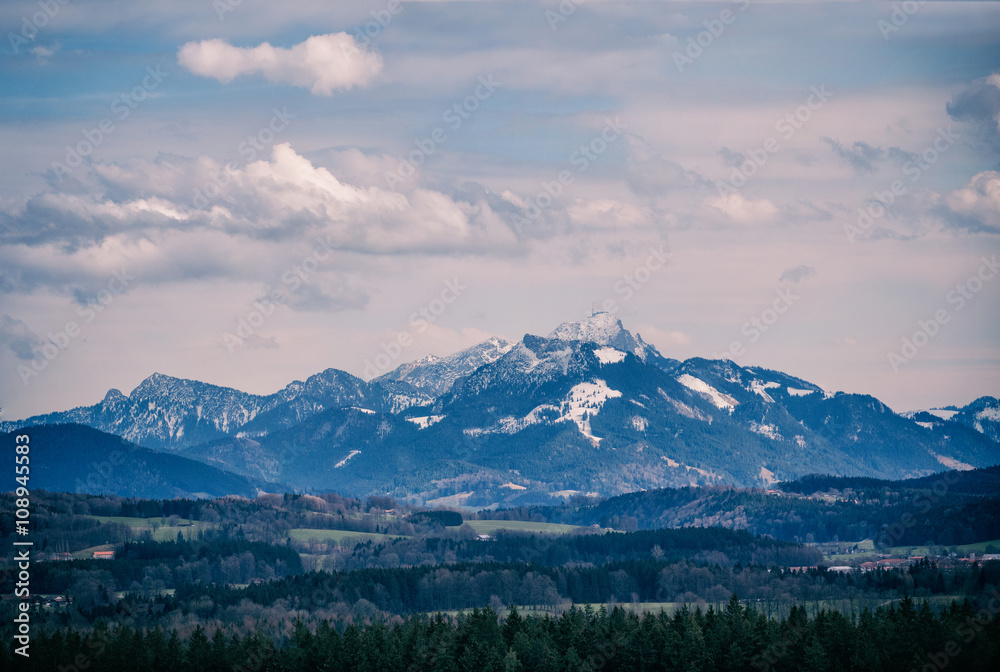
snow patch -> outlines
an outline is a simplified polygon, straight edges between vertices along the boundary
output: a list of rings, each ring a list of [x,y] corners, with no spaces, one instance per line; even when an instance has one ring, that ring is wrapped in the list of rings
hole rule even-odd
[[[954,410],[936,409],[929,409],[927,412],[931,414],[944,420],[950,420],[958,411]]]
[[[703,415],[700,411],[670,397],[662,388],[658,388],[658,392],[671,404],[678,413],[691,419],[696,419],[712,423],[712,417]]]
[[[799,448],[805,448],[807,445],[803,435],[797,435],[793,437],[796,444]]]
[[[419,429],[424,429],[438,422],[446,417],[445,415],[431,415],[429,416],[423,416],[407,418],[406,419],[414,424],[418,425]]]
[[[933,429],[935,423],[931,422],[916,422],[916,424],[927,429]]]
[[[648,425],[647,421],[644,417],[638,416],[633,416],[631,419],[631,423],[634,429],[641,432],[645,431]]]
[[[772,424],[757,423],[752,421],[750,424],[750,430],[774,440],[782,440],[782,435],[777,430],[776,426]]]
[[[788,394],[796,397],[809,395],[815,392],[815,390],[811,390],[801,389],[791,387],[787,387]]]
[[[764,382],[758,379],[754,379],[750,383],[747,389],[757,394],[763,398],[765,402],[773,403],[773,399],[766,391],[766,389],[781,387],[779,383],[771,382]]]
[[[714,405],[721,409],[728,409],[732,411],[738,403],[734,398],[728,395],[721,393],[707,383],[688,374],[683,374],[676,379],[679,383],[692,390],[708,396]]]
[[[348,407],[352,410],[354,410],[367,414],[374,414],[377,412],[375,411],[370,409],[358,407]]]
[[[759,474],[759,479],[768,485],[775,484],[778,480],[773,471],[769,470],[764,466],[761,466]]]
[[[526,490],[526,487],[513,483],[507,483],[499,486],[503,488],[508,488],[514,490]]]
[[[543,404],[536,407],[522,418],[508,416],[500,419],[492,429],[470,428],[464,429],[463,433],[469,436],[474,436],[485,433],[498,433],[514,434],[531,425],[545,422],[556,423],[569,420],[576,424],[581,433],[596,444],[602,440],[591,433],[590,419],[597,414],[607,399],[621,397],[622,393],[609,387],[606,382],[596,378],[593,382],[581,383],[573,387],[558,407],[551,404]]]
[[[358,450],[351,450],[347,456],[343,459],[335,464],[333,468],[341,468],[350,460],[356,455],[362,452]]]
[[[988,407],[977,413],[975,416],[977,420],[1000,421],[1000,406],[996,407]]]
[[[581,383],[573,387],[570,391],[566,401],[562,403],[561,411],[562,415],[560,419],[569,419],[576,423],[581,433],[596,443],[600,443],[600,438],[593,436],[590,425],[590,418],[598,412],[607,399],[621,397],[622,393],[609,387],[605,381],[596,378],[593,383]]]
[[[602,348],[594,350],[594,354],[600,362],[602,364],[608,364],[622,362],[627,354],[614,348],[606,347],[602,347]]]
[[[932,456],[940,463],[948,468],[963,471],[967,471],[975,469],[974,466],[946,456],[936,454],[931,452]]]

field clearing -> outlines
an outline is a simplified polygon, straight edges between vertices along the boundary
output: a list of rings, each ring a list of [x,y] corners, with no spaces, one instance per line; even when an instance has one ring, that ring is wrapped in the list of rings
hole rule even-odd
[[[87,517],[102,523],[117,523],[130,526],[137,535],[146,530],[151,531],[154,541],[176,541],[178,531],[182,533],[185,539],[189,539],[200,530],[215,528],[215,523],[208,523],[183,519],[178,520],[179,526],[172,527],[161,518],[146,518],[115,516],[106,516],[88,515]]]
[[[323,542],[327,541],[342,542],[349,540],[360,542],[369,540],[378,541],[400,538],[409,538],[403,535],[392,535],[342,530],[317,529],[305,528],[294,528],[289,531],[289,536],[295,541],[306,542],[313,540]]]
[[[1000,550],[1000,540],[990,540],[992,541],[987,541],[964,545],[957,547],[960,552],[967,553],[974,552],[978,554],[989,552],[987,550],[987,546],[993,546]]]
[[[587,527],[550,523],[522,521],[476,520],[465,521],[479,534],[492,534],[498,530],[503,529],[522,532],[532,532],[554,534],[564,534],[588,529]]]
[[[875,549],[870,539],[857,543],[866,551],[849,554],[825,554],[824,559],[829,562],[840,564],[850,564],[877,559],[878,555],[882,553],[905,557],[918,556],[928,556],[937,554],[943,549],[947,551],[951,546],[926,545],[904,546],[896,546],[881,550]],[[987,552],[987,546],[993,546],[1000,550],[1000,540],[992,540],[969,544],[954,546],[959,556],[965,556],[971,553],[982,554]]]

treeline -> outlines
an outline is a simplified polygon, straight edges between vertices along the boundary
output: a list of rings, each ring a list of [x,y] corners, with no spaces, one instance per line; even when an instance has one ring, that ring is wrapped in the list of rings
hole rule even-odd
[[[907,569],[845,574],[818,569],[808,572],[792,572],[760,566],[732,567],[685,562],[669,563],[648,559],[593,565],[546,566],[534,564],[468,563],[439,567],[428,566],[388,569],[368,569],[349,572],[315,572],[239,589],[207,585],[179,586],[174,596],[181,604],[207,597],[217,612],[246,600],[266,607],[281,601],[293,609],[316,609],[332,603],[354,604],[363,600],[382,612],[397,614],[474,608],[488,604],[522,604],[554,607],[562,603],[653,602],[720,602],[736,591],[747,599],[769,604],[774,614],[796,602],[827,600],[882,600],[904,594],[931,595],[955,594],[976,596],[988,585],[1000,585],[1000,562],[945,572],[928,562]]]
[[[76,551],[106,543],[122,543],[142,538],[144,531],[118,522],[100,522],[94,516],[136,518],[149,521],[150,528],[175,524],[181,518],[208,524],[202,535],[211,538],[244,538],[272,544],[284,544],[292,528],[330,529],[404,535],[425,534],[440,530],[444,522],[450,524],[456,516],[461,525],[461,514],[451,512],[430,512],[422,514],[387,497],[372,496],[363,501],[329,493],[318,496],[301,494],[263,494],[252,500],[241,497],[228,497],[211,500],[154,500],[39,491],[32,491],[32,536],[37,551]],[[0,493],[0,541],[15,534],[14,503],[12,493]],[[395,509],[395,515],[385,514],[386,509]]]
[[[1000,495],[987,496],[951,491],[944,480],[936,490],[930,486],[925,489],[879,489],[835,491],[825,498],[769,494],[761,490],[717,487],[662,489],[624,494],[591,505],[577,500],[561,506],[522,507],[497,511],[481,511],[476,515],[483,519],[520,520],[633,529],[653,529],[689,526],[719,526],[742,529],[788,541],[818,542],[872,539],[890,545],[961,545],[1000,538]],[[827,478],[814,480],[813,485],[827,485]]]
[[[300,556],[291,548],[241,540],[224,539],[209,541],[194,541],[126,543],[113,560],[77,560],[70,562],[41,562],[33,565],[31,578],[33,592],[45,594],[65,593],[82,605],[110,603],[109,595],[121,590],[141,591],[149,594],[191,583],[241,584],[256,580],[271,580],[303,572]],[[0,583],[13,583],[13,576],[6,576]],[[3,592],[7,593],[12,586],[4,585]]]
[[[842,477],[817,474],[805,476],[794,481],[780,483],[777,487],[786,492],[796,492],[802,494],[808,494],[833,490],[841,491],[849,489],[861,493],[877,493],[907,491],[929,491],[984,495],[996,495],[1000,490],[1000,465],[966,471],[950,471],[917,478],[895,481],[862,477]]]
[[[752,564],[786,566],[807,566],[819,564],[823,556],[817,549],[723,528],[683,528],[619,533],[584,529],[579,534],[543,535],[500,530],[489,540],[480,539],[470,528],[435,537],[390,540],[382,544],[364,543],[356,545],[350,554],[337,560],[339,568],[348,569],[469,562],[527,562],[553,566],[569,563],[603,564],[612,561],[651,559],[671,562],[686,559],[699,560],[716,564]]]
[[[868,611],[853,619],[835,611],[823,611],[811,618],[798,607],[782,620],[770,620],[758,610],[742,605],[734,595],[724,608],[641,615],[620,609],[570,609],[557,618],[523,617],[515,610],[502,620],[491,607],[454,618],[413,617],[393,625],[375,623],[362,627],[323,623],[312,629],[300,622],[290,633],[275,638],[257,634],[244,637],[198,628],[185,642],[174,632],[100,627],[87,637],[72,630],[34,636],[30,660],[13,655],[11,644],[4,647],[3,669],[33,671],[96,669],[106,672],[130,672],[137,669],[153,672],[290,672],[324,670],[371,672],[578,672],[646,672],[755,670],[759,672],[909,672],[914,669],[954,669],[966,672],[993,672],[1000,660],[1000,624],[987,609],[979,611],[969,603],[957,604],[939,614],[906,598],[900,605]]]

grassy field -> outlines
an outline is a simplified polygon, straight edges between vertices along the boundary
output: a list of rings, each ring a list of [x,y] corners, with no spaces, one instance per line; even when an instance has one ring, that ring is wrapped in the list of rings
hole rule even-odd
[[[932,546],[921,545],[917,546],[897,546],[882,550],[875,550],[872,540],[866,540],[857,544],[864,551],[851,554],[825,554],[824,558],[827,563],[842,564],[852,564],[869,560],[874,560],[878,554],[883,553],[904,557],[917,556],[926,556],[938,553],[943,549],[947,551],[952,547]],[[1000,549],[1000,540],[994,540],[962,545],[955,547],[957,553],[964,556],[973,553],[980,554],[985,553],[988,546],[994,546]]]
[[[971,544],[959,546],[957,547],[961,553],[966,553],[974,552],[978,554],[987,552],[987,546],[993,546],[1000,550],[1000,540],[994,540],[990,541],[987,541]]]
[[[87,517],[97,520],[102,523],[112,522],[127,525],[138,535],[147,529],[151,531],[155,541],[176,541],[178,531],[182,533],[185,538],[189,538],[199,530],[208,529],[216,526],[212,523],[182,519],[177,522],[184,524],[188,524],[192,526],[178,527],[171,527],[160,518],[146,518],[111,516],[100,516],[92,515]],[[154,521],[157,526],[154,530]]]
[[[351,543],[361,541],[365,541],[369,540],[378,541],[395,538],[398,538],[403,535],[390,535],[342,530],[314,529],[306,528],[296,528],[289,531],[289,535],[294,541],[306,542],[310,540],[342,542],[346,540],[351,540]]]
[[[465,521],[480,534],[492,534],[498,530],[505,529],[513,531],[532,532],[555,534],[563,534],[579,530],[579,526],[550,523],[519,521],[477,520]]]
[[[951,548],[950,546],[945,547],[937,546],[901,546],[890,549],[893,554],[910,556],[917,555],[928,555],[943,548],[947,550]],[[956,550],[959,555],[967,555],[973,552],[979,554],[986,553],[986,547],[991,545],[1000,548],[1000,540],[987,541],[964,545],[956,546]]]

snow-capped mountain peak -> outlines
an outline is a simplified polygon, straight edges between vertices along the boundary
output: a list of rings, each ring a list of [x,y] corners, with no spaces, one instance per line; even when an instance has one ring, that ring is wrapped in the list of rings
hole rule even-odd
[[[552,339],[583,341],[611,347],[631,353],[644,360],[651,354],[660,355],[653,346],[643,341],[640,335],[633,336],[631,332],[624,328],[621,321],[611,313],[603,312],[595,312],[589,317],[576,322],[564,322],[549,334],[547,338]]]

